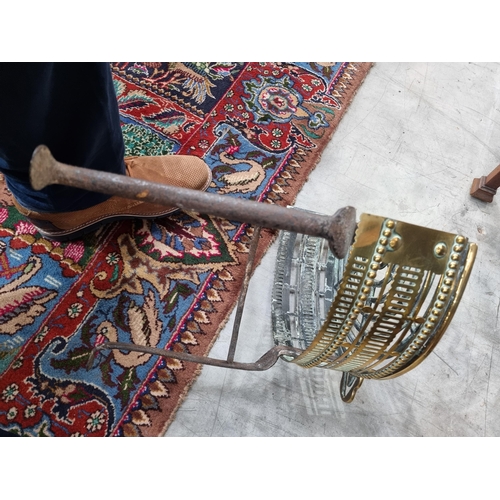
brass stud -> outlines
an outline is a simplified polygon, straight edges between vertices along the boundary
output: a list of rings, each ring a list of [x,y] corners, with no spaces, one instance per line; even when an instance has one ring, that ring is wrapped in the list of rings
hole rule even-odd
[[[455,271],[453,270],[449,270],[446,272],[446,276],[450,277],[454,277],[455,273]]]
[[[451,255],[451,259],[455,261],[460,259],[460,255],[457,253],[455,253]]]
[[[448,285],[452,285],[453,281],[452,279],[448,278],[447,277],[444,281],[444,284],[450,286]]]
[[[401,243],[401,239],[397,237],[393,237],[389,243],[389,246],[394,250],[398,249],[399,248]]]
[[[439,302],[440,301],[444,301],[443,302],[446,300],[446,296],[442,294],[441,293],[438,297]]]
[[[442,286],[441,288],[441,292],[445,294],[449,293],[450,289],[450,288],[446,286]]]
[[[374,262],[370,265],[371,269],[376,270],[380,269],[379,268],[379,264],[378,264],[375,262]]]
[[[385,236],[389,236],[391,235],[391,231],[389,229],[385,229],[382,234]]]
[[[433,308],[432,313],[434,316],[439,316],[441,312],[441,311],[438,310],[438,309],[434,309]]]
[[[372,286],[374,282],[372,279],[367,279],[366,278],[365,283],[367,286]]]
[[[388,220],[386,224],[387,227],[389,228],[393,228],[395,226],[395,222],[392,220]]]
[[[359,296],[359,300],[364,301],[366,301],[367,297],[367,296],[363,294]]]
[[[455,245],[453,248],[454,251],[457,252],[461,252],[463,249],[463,245]]]
[[[377,246],[377,253],[382,254],[385,252],[385,248],[383,246],[379,246],[378,248]]]
[[[426,323],[425,326],[427,328],[430,330],[435,326],[430,323]]]
[[[441,309],[442,309],[444,305],[442,304],[444,303],[439,302],[438,301],[435,305],[436,308]]]
[[[439,257],[443,257],[445,255],[447,251],[447,247],[445,243],[438,243],[435,247],[434,249],[435,255]]]
[[[450,268],[452,269],[456,269],[457,267],[457,263],[455,262],[451,262],[449,265]]]
[[[387,238],[383,237],[385,238],[381,238],[379,242],[380,244],[385,246],[385,244],[386,246],[388,242]]]
[[[461,236],[457,236],[456,240],[458,244],[459,242],[460,244],[465,242],[465,237]]]
[[[376,255],[375,257],[374,255],[374,261],[378,263],[380,263],[382,261],[382,257],[380,255]]]
[[[372,288],[367,287],[363,287],[365,288],[362,288],[362,292],[366,294],[370,293],[371,289]]]
[[[372,271],[368,272],[368,277],[371,278],[375,278],[376,276],[376,272]]]
[[[364,305],[364,303],[360,301],[358,301],[357,303],[356,301],[356,306],[360,308],[362,308]]]

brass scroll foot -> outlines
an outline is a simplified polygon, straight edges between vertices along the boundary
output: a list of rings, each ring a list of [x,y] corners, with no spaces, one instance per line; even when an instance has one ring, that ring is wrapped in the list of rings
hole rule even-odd
[[[341,380],[340,387],[340,391],[341,399],[346,403],[352,402],[358,390],[361,386],[364,380],[364,378],[354,376],[348,372],[344,372]]]

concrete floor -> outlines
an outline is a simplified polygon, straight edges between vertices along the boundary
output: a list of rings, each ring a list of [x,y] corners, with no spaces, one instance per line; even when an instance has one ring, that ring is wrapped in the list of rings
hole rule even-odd
[[[338,391],[341,373],[320,369],[305,370],[281,360],[267,372],[240,372],[205,366],[178,412],[165,436],[500,436],[500,348],[498,314],[500,307],[500,232],[498,228],[500,195],[491,205],[472,198],[468,194],[473,178],[485,175],[500,163],[500,64],[450,63],[379,63],[374,66],[334,135],[319,164],[298,196],[296,206],[331,214],[344,205],[354,205],[359,213],[368,212],[446,231],[465,234],[480,247],[466,293],[450,327],[431,355],[416,369],[396,379],[385,381],[365,381],[352,404],[342,403]],[[273,345],[270,327],[270,300],[276,245],[267,254],[251,281],[236,357],[238,361],[254,361]],[[230,323],[211,351],[211,356],[226,358],[230,335]]]

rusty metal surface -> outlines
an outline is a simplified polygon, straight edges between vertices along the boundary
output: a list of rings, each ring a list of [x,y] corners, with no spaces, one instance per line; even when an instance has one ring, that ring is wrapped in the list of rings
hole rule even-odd
[[[47,147],[42,145],[37,147],[33,154],[30,173],[33,188],[39,190],[50,184],[59,184],[117,196],[171,206],[175,206],[187,212],[196,212],[225,218],[229,220],[247,223],[267,228],[290,231],[324,238],[328,241],[334,255],[342,259],[347,253],[352,242],[356,226],[356,215],[354,207],[343,207],[332,216],[310,213],[299,210],[221,195],[165,185],[114,174],[66,165],[55,160]]]

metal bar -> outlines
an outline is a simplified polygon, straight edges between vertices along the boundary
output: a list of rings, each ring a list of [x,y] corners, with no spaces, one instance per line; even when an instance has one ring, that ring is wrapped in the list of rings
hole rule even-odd
[[[257,226],[254,229],[253,239],[250,246],[249,251],[242,288],[240,293],[235,318],[233,326],[232,335],[229,349],[227,359],[229,362],[233,362],[235,354],[241,320],[251,274],[259,241],[261,228]]]
[[[114,349],[139,352],[185,361],[226,368],[250,371],[265,371],[272,367],[282,355],[297,357],[302,351],[293,347],[279,346],[275,346],[268,351],[254,363],[246,363],[234,362],[202,356],[197,356],[186,353],[177,352],[156,348],[127,343],[115,342],[107,342],[94,347],[91,353],[87,365],[87,369],[91,369],[93,365],[96,354],[102,350],[110,350]]]
[[[30,176],[33,188],[39,190],[50,184],[59,184],[126,198],[137,199],[154,203],[175,206],[187,212],[199,212],[221,217],[231,220],[253,224],[258,226],[306,234],[327,239],[334,255],[339,258],[344,258],[352,242],[356,226],[356,216],[354,207],[345,207],[339,210],[332,216],[314,214],[304,211],[270,204],[166,185],[104,172],[66,165],[56,161],[46,146],[41,145],[35,149],[31,162]]]

